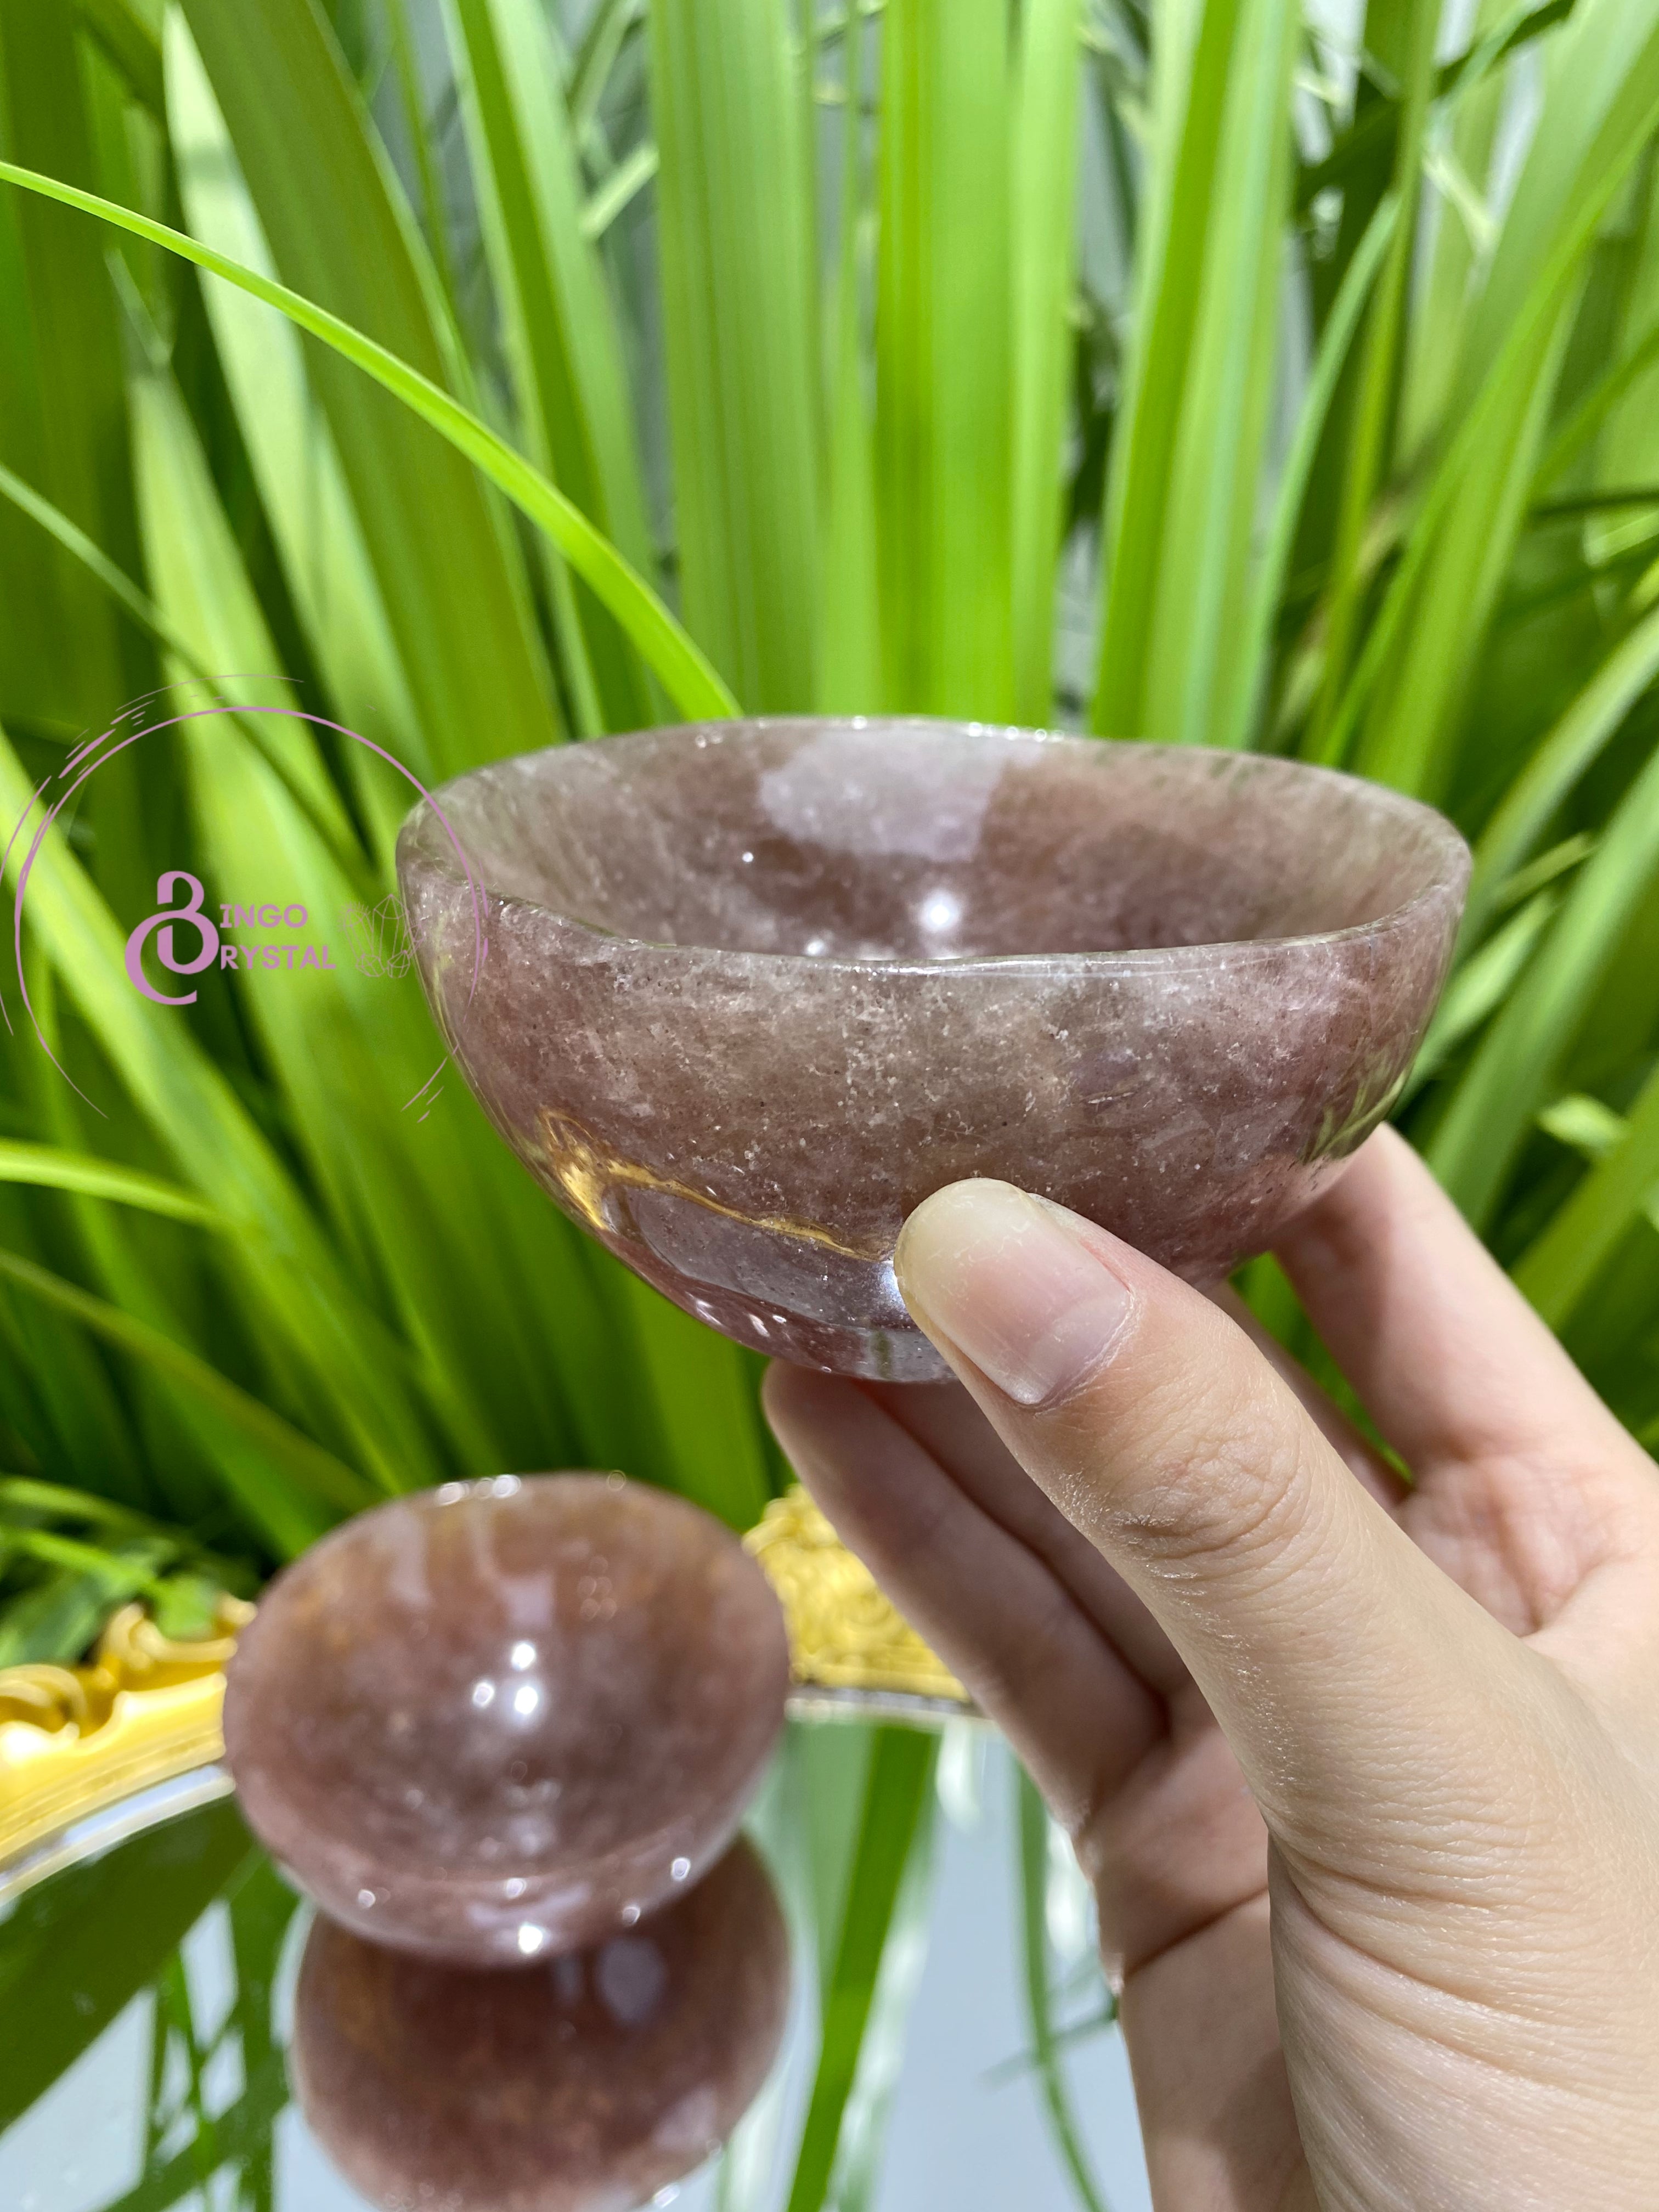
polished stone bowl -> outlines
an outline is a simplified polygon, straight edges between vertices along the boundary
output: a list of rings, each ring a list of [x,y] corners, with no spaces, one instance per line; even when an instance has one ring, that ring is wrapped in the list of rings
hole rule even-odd
[[[386,2212],[611,2212],[643,2203],[700,2165],[725,2139],[761,2087],[781,2041],[790,1988],[787,1938],[772,1884],[752,1849],[739,1840],[690,1894],[602,1945],[515,1972],[448,1968],[368,1943],[321,1918],[311,1929],[298,1978],[290,2063],[297,2100],[313,2132],[358,2192]]]
[[[686,1500],[611,1476],[561,1474],[453,1485],[381,1505],[337,1528],[275,1579],[229,1664],[224,1713],[225,1748],[245,1816],[261,1841],[332,1917],[371,1940],[460,1963],[522,1963],[623,1934],[656,1906],[692,1887],[726,1849],[761,1778],[783,1723],[790,1660],[781,1611],[765,1575],[728,1529]]]
[[[706,1322],[757,1349],[843,1373],[920,1381],[945,1371],[898,1297],[890,1258],[903,1218],[931,1191],[965,1176],[1001,1177],[1076,1209],[1195,1283],[1212,1284],[1270,1243],[1386,1114],[1408,1070],[1445,975],[1469,872],[1467,847],[1439,814],[1378,786],[1285,760],[924,721],[855,720],[712,723],[570,745],[501,762],[457,779],[415,811],[399,837],[398,872],[428,998],[455,1057],[499,1131],[562,1207],[641,1276]]]

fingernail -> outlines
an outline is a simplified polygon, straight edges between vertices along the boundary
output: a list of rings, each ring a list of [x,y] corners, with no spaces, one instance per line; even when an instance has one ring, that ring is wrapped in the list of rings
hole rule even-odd
[[[1085,1378],[1108,1352],[1128,1316],[1132,1300],[1128,1288],[1075,1234],[1065,1212],[1000,1181],[973,1181],[953,1185],[929,1197],[907,1220],[894,1256],[899,1286],[913,1317],[946,1353],[954,1346],[1009,1398],[1033,1408],[1067,1392]]]

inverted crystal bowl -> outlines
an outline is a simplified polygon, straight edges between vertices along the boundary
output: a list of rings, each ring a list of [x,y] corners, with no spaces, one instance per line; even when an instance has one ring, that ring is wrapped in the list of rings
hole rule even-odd
[[[398,868],[424,985],[447,1042],[497,1128],[563,1208],[646,1279],[706,1322],[757,1349],[844,1373],[920,1381],[945,1371],[898,1297],[890,1259],[904,1216],[934,1188],[967,1176],[1003,1177],[1090,1216],[1194,1282],[1212,1283],[1269,1244],[1386,1113],[1412,1061],[1444,976],[1468,878],[1468,848],[1440,815],[1376,785],[1285,760],[920,720],[746,721],[648,732],[511,758],[458,779],[415,811],[400,836]]]
[[[672,2197],[672,2184],[710,2156],[753,2100],[769,2070],[786,2024],[790,1979],[787,1935],[772,1884],[752,1848],[739,1839],[692,1892],[600,1945],[514,1972],[451,1968],[370,1943],[321,1918],[313,1924],[299,1972],[290,2056],[291,2077],[307,2124],[357,2193],[386,2212],[607,2212]]]

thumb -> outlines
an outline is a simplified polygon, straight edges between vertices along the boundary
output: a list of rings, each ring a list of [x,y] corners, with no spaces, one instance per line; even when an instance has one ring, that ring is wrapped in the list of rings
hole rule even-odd
[[[1512,1696],[1523,1649],[1425,1556],[1353,1476],[1264,1357],[1214,1304],[1103,1229],[1005,1183],[976,1180],[934,1193],[908,1218],[895,1259],[909,1311],[957,1373],[1026,1472],[1112,1564],[1162,1626],[1186,1662],[1236,1751],[1271,1826],[1289,1844],[1316,1806],[1320,1846],[1334,1842],[1329,1814],[1351,1817],[1362,1850],[1387,1802],[1446,1805],[1434,1774],[1461,1794],[1528,1735]]]

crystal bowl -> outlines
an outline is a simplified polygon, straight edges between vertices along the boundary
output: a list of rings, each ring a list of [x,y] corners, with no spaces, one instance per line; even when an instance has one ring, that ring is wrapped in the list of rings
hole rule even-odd
[[[611,1476],[568,1474],[451,1485],[386,1504],[336,1528],[275,1578],[228,1666],[224,1715],[226,1754],[249,1826],[331,1917],[368,1939],[459,1963],[518,1964],[605,1940],[694,1885],[727,1846],[761,1778],[783,1723],[790,1659],[781,1611],[764,1573],[728,1529],[689,1501]]]
[[[904,1216],[933,1189],[966,1176],[1001,1177],[1076,1209],[1200,1285],[1267,1248],[1388,1111],[1410,1066],[1446,972],[1468,875],[1468,848],[1441,815],[1377,785],[1276,757],[1087,739],[974,725],[862,719],[741,721],[647,732],[509,758],[455,780],[415,810],[398,840],[398,873],[423,982],[446,1042],[498,1130],[563,1209],[641,1276],[700,1318],[758,1350],[851,1375],[923,1381],[945,1371],[898,1297],[890,1258]]]
[[[692,1892],[600,1945],[514,1972],[448,1967],[368,1942],[322,1918],[313,1924],[299,1972],[290,2066],[298,2102],[313,2132],[358,2193],[387,2212],[607,2212],[653,2200],[718,2148],[760,2089],[782,2039],[791,1981],[787,1936],[774,1888],[756,1852],[740,1838]]]

